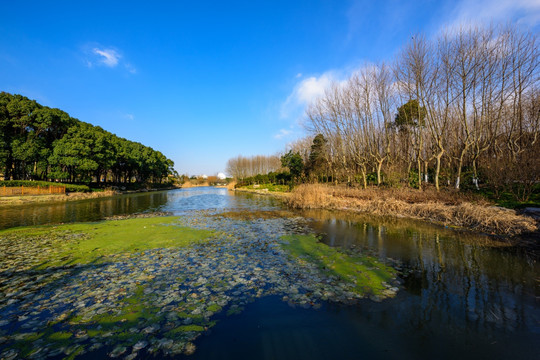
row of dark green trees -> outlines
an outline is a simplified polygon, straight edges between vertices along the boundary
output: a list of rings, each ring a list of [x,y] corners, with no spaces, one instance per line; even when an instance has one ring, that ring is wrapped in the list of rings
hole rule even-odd
[[[0,172],[6,180],[60,180],[64,182],[99,182],[108,181],[117,183],[140,182],[161,182],[174,172],[174,163],[160,152],[138,143],[121,138],[96,126],[75,119],[62,110],[43,106],[23,96],[0,92]]]

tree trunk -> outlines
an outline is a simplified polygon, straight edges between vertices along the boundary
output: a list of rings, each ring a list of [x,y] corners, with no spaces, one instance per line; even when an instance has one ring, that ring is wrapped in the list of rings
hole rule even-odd
[[[419,156],[417,160],[418,170],[418,189],[420,189],[422,188],[421,183],[422,185],[422,181],[421,160]]]
[[[457,173],[455,187],[458,191],[460,188],[460,179],[462,171],[463,162],[464,156],[467,150],[467,147],[465,147],[461,152],[461,154],[459,160],[457,169]]]
[[[363,181],[363,188],[366,189],[367,187],[367,177],[366,170],[364,165],[362,165],[361,170]]]
[[[437,192],[440,190],[439,183],[439,178],[441,161],[442,155],[445,153],[442,151],[436,155],[436,164],[435,181],[435,185]]]
[[[384,160],[379,160],[377,166],[377,185],[380,186],[381,184],[381,170]]]

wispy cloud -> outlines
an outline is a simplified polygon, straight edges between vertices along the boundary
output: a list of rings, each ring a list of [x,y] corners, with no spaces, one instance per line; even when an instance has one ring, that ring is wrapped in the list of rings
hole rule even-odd
[[[284,119],[291,118],[298,120],[308,105],[319,97],[323,96],[326,89],[330,87],[333,83],[341,83],[347,79],[355,70],[351,69],[349,70],[330,70],[318,76],[294,77],[301,80],[296,82],[291,92],[281,106],[280,116]]]
[[[453,27],[470,24],[484,24],[514,22],[520,25],[527,26],[536,26],[540,24],[540,1],[536,0],[462,0],[455,3],[453,9],[449,14],[449,19],[445,25]]]
[[[124,114],[123,117],[124,118],[128,120],[132,120],[130,121],[134,120],[134,115],[132,114],[126,113],[128,114]]]
[[[95,43],[90,43],[83,46],[84,60],[86,64],[89,68],[102,66],[110,68],[122,68],[130,74],[136,74],[138,69],[131,63],[126,61],[124,56],[120,50],[112,46],[105,46]]]
[[[132,74],[136,74],[137,73],[137,69],[131,64],[130,63],[126,63],[124,66],[126,70]]]
[[[323,95],[326,87],[328,87],[336,78],[333,72],[331,71],[318,76],[311,76],[298,81],[295,85],[292,91],[284,102],[281,107],[281,118],[288,118],[297,115],[299,111],[302,111],[307,105],[318,97]]]
[[[274,135],[274,138],[277,139],[281,139],[291,134],[292,132],[292,130],[282,129],[280,129],[278,133]]]
[[[97,48],[93,48],[92,52],[97,55],[98,55],[98,62],[105,65],[105,66],[112,67],[116,67],[118,64],[121,57],[121,55],[114,49],[108,48],[110,49],[104,49],[106,48],[101,49],[96,47]]]

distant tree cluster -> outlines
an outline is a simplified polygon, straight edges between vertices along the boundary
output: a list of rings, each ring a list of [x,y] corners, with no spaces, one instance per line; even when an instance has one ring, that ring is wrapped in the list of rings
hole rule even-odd
[[[267,174],[271,172],[275,172],[281,168],[281,162],[279,156],[270,156],[258,155],[250,157],[245,157],[240,155],[228,160],[226,171],[229,175],[239,180],[240,180],[260,174]]]
[[[0,92],[0,171],[5,179],[22,180],[60,180],[64,182],[99,182],[105,179],[118,183],[139,182],[160,182],[174,171],[174,163],[161,153],[141,144],[121,138],[96,126],[83,122],[69,116],[66,112],[44,106],[23,96]]]

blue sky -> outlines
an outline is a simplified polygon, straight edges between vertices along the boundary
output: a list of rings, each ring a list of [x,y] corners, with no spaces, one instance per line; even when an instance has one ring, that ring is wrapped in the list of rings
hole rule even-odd
[[[239,155],[273,154],[284,149],[286,144],[302,136],[304,131],[301,125],[303,109],[330,81],[342,79],[366,62],[389,61],[412,35],[421,32],[431,37],[444,27],[469,22],[489,23],[514,22],[537,31],[540,23],[540,0],[380,1],[220,1],[3,1],[0,16],[0,91],[22,94],[47,106],[60,108],[76,118],[99,126],[122,137],[137,141],[161,151],[175,162],[175,168],[181,173],[210,175],[225,170],[227,159]]]

